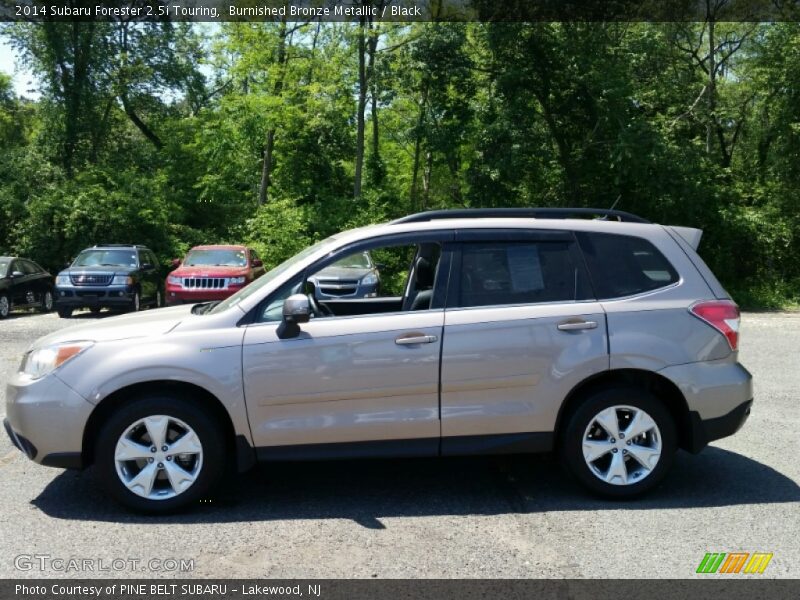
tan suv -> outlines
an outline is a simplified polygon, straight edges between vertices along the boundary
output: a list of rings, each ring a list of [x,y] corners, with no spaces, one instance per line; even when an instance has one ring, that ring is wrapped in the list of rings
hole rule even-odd
[[[339,234],[311,246],[224,301],[116,317],[63,330],[34,342],[8,384],[6,429],[17,447],[41,465],[79,468],[92,463],[111,496],[133,509],[163,513],[204,498],[231,461],[242,471],[257,461],[374,456],[440,456],[481,453],[558,451],[575,477],[593,492],[623,498],[651,489],[662,480],[678,447],[697,453],[710,441],[734,433],[748,416],[752,399],[751,375],[737,361],[739,309],[695,252],[701,234],[699,230],[653,224],[623,212],[583,209],[512,209],[432,212]],[[318,299],[313,286],[316,274],[338,260],[367,251],[381,267],[381,291],[374,297]]]

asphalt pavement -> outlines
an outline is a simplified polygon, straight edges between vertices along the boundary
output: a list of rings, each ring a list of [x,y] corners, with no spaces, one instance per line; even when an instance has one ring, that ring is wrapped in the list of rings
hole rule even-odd
[[[680,451],[672,471],[657,491],[640,500],[618,503],[589,498],[561,469],[551,456],[360,461],[268,465],[234,479],[219,498],[186,514],[158,518],[138,516],[121,509],[101,493],[93,471],[71,472],[37,466],[17,451],[3,435],[0,452],[0,577],[82,577],[523,578],[601,577],[616,578],[692,577],[705,552],[771,552],[774,556],[762,577],[800,577],[800,313],[752,313],[743,315],[740,361],[755,375],[755,400],[751,418],[737,435],[714,443],[697,457]],[[0,323],[0,413],[5,414],[5,381],[32,340],[77,321],[96,318],[84,312],[67,321],[50,314],[20,313]]]

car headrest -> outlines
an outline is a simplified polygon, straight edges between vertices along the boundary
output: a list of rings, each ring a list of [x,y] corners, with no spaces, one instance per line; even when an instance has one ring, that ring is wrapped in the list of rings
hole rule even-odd
[[[415,264],[415,280],[417,289],[432,288],[434,281],[434,270],[430,260],[423,257],[417,257]]]

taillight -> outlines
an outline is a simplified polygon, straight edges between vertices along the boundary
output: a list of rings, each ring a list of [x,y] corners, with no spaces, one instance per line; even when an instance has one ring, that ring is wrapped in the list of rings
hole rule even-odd
[[[738,307],[735,303],[729,300],[715,300],[713,301],[702,301],[695,304],[690,307],[690,312],[716,329],[725,336],[732,350],[737,350],[738,346],[739,334],[740,315]]]

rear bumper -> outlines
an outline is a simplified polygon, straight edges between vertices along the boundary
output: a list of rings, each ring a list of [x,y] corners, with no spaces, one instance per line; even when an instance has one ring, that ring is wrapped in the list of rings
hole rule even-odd
[[[698,362],[674,366],[658,371],[678,387],[686,401],[688,412],[688,421],[685,425],[681,446],[693,453],[699,452],[711,441],[732,435],[738,431],[749,416],[753,400],[752,376],[740,363],[727,360]]]
[[[702,420],[696,411],[690,411],[690,431],[686,449],[694,454],[700,452],[709,442],[733,435],[743,426],[750,414],[753,400],[750,400],[739,405],[725,415],[715,418]]]

